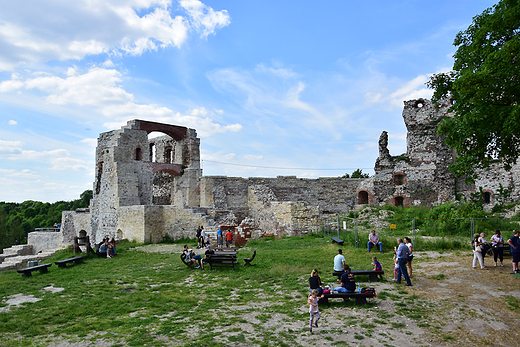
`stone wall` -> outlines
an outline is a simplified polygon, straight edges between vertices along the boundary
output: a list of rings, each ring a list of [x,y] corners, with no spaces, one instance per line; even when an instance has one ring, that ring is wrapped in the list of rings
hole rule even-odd
[[[29,254],[37,254],[43,251],[53,250],[59,247],[64,244],[63,237],[62,233],[58,232],[32,232],[28,234],[28,244],[32,246],[32,252]]]

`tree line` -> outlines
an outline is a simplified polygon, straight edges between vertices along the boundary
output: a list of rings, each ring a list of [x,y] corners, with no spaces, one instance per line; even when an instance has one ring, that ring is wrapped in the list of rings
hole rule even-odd
[[[53,227],[55,223],[61,223],[62,211],[74,210],[78,208],[87,208],[93,195],[92,190],[86,190],[81,194],[79,199],[71,201],[60,201],[52,203],[47,203],[29,200],[19,203],[4,202],[0,201],[0,251],[13,245],[26,244],[28,233],[33,231],[37,228]]]

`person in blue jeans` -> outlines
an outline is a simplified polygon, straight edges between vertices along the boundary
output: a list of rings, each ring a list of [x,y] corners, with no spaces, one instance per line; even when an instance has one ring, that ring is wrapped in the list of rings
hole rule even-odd
[[[341,287],[339,287],[333,288],[333,291],[336,291],[340,293],[349,293],[354,292],[356,287],[355,282],[355,278],[353,274],[352,274],[348,265],[345,265],[344,269],[345,271],[344,273],[338,281],[339,282],[341,283]]]
[[[516,274],[520,273],[518,266],[518,262],[520,261],[520,233],[518,230],[514,230],[514,236],[509,239],[508,242],[511,248],[511,253],[513,257],[512,264],[513,268],[513,272],[510,274]]]
[[[398,267],[397,283],[401,283],[401,278],[403,275],[406,281],[406,286],[412,286],[407,270],[406,265],[410,254],[410,250],[404,243],[402,237],[397,239],[399,245],[396,251],[396,255],[398,260],[398,264],[399,268]]]
[[[370,252],[372,247],[377,246],[379,249],[380,253],[383,253],[383,248],[382,243],[379,239],[378,233],[377,235],[375,231],[373,229],[369,235],[369,240],[367,244],[368,253],[369,252]]]

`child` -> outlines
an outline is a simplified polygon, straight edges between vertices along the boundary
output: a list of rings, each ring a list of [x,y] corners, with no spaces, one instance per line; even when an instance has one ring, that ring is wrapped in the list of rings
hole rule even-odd
[[[379,261],[378,261],[376,256],[373,256],[372,258],[374,267],[373,271],[380,271],[382,270],[382,266]],[[380,274],[379,273],[379,278],[382,279],[382,275]]]
[[[378,261],[376,256],[373,256],[372,258],[374,267],[373,271],[378,271],[382,270],[382,266],[381,265]]]
[[[395,250],[394,253],[393,259],[395,264],[394,269],[394,277],[393,281],[396,281],[397,279],[399,267],[397,256]]]
[[[314,322],[315,326],[318,327],[318,320],[320,319],[320,315],[318,305],[319,298],[318,297],[318,291],[315,289],[313,289],[308,299],[308,303],[310,306],[309,312],[310,314],[310,323],[309,332],[312,333],[312,327],[314,318],[317,318]],[[322,294],[320,298],[321,298],[325,297]]]

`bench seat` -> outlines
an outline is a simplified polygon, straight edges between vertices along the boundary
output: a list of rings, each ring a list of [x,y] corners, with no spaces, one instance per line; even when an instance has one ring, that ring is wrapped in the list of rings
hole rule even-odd
[[[67,265],[67,263],[73,263],[74,265],[78,264],[83,260],[83,256],[77,256],[79,257],[75,257],[55,262],[56,265],[61,268],[65,268]]]
[[[344,243],[344,241],[336,237],[332,237],[331,239],[333,242],[334,243],[338,243],[339,245],[343,245]]]
[[[22,273],[22,276],[27,277],[28,277],[32,275],[31,272],[39,269],[40,273],[47,273],[48,271],[48,269],[46,269],[52,265],[51,263],[48,264],[43,264],[26,268],[24,269],[18,269],[17,271],[18,273]]]
[[[375,293],[372,292],[368,293],[360,293],[356,292],[350,293],[342,293],[332,292],[328,294],[322,294],[325,296],[322,298],[320,298],[319,302],[320,306],[321,304],[328,305],[329,303],[329,298],[341,298],[345,301],[348,301],[349,298],[354,298],[355,300],[356,305],[363,305],[367,303],[367,298],[371,298],[375,297]]]
[[[358,275],[368,275],[369,277],[369,281],[372,282],[378,282],[380,276],[384,275],[384,270],[354,270],[350,272],[355,276]],[[341,276],[345,272],[339,271],[334,271],[332,276],[337,276],[339,280]]]
[[[224,254],[220,253],[222,254],[206,254],[206,259],[205,257],[204,262],[209,264],[211,270],[214,266],[217,267],[228,267],[230,266],[234,268],[235,264],[237,264],[237,258],[236,253]]]

